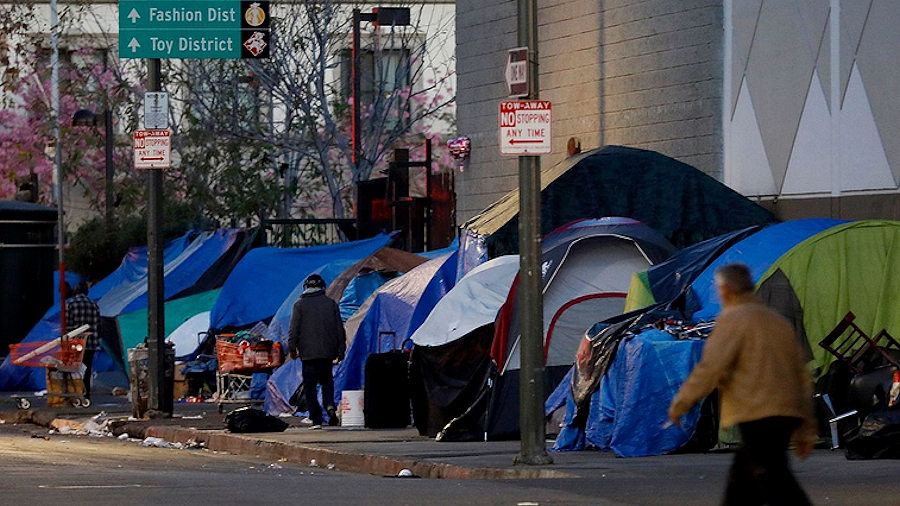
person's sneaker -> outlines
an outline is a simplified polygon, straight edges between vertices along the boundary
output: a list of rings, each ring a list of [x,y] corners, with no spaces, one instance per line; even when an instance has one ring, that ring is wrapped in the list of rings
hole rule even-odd
[[[335,407],[328,407],[326,411],[328,415],[328,426],[339,426],[339,419]]]
[[[320,424],[315,424],[311,426],[308,428],[311,430],[320,430],[322,429],[322,425]]]

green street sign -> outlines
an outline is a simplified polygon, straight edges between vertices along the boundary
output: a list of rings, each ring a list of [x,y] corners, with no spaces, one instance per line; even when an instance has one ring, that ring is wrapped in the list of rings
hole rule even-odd
[[[270,34],[269,1],[213,0],[119,0],[119,57],[124,58],[199,58],[212,59],[265,58],[269,56]]]

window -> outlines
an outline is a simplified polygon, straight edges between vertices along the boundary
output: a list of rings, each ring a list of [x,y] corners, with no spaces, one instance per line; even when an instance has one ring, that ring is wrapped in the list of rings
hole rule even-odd
[[[409,108],[406,100],[398,100],[390,101],[393,93],[408,87],[412,84],[410,74],[410,52],[406,49],[389,49],[381,51],[376,55],[372,50],[362,50],[360,54],[360,103],[363,108],[376,103],[376,93],[381,100],[380,104],[388,104],[399,109]],[[348,101],[352,94],[352,52],[348,49],[341,52],[340,83],[341,97]],[[392,128],[397,122],[389,119],[386,124],[386,128]],[[398,114],[396,118],[402,118],[402,114]]]

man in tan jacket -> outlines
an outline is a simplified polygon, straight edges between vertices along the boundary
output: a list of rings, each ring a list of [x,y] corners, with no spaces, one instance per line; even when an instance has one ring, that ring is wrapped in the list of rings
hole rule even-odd
[[[680,418],[718,387],[721,400],[721,424],[725,427],[738,425],[743,442],[734,458],[723,503],[729,505],[740,504],[802,505],[810,502],[790,471],[786,451],[793,438],[798,456],[805,459],[811,452],[816,435],[816,425],[812,410],[812,379],[805,365],[803,352],[791,326],[783,317],[763,304],[753,295],[754,287],[749,269],[744,264],[729,264],[716,271],[715,279],[723,309],[705,346],[702,359],[685,382],[670,406],[669,419],[673,424],[680,425]]]

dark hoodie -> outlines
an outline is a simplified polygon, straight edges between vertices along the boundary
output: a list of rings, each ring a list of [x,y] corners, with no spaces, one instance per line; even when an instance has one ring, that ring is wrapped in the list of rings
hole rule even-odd
[[[346,347],[346,337],[338,306],[332,299],[326,297],[324,290],[306,291],[293,305],[290,325],[288,342],[290,351],[302,360],[323,359],[334,360],[335,358],[342,360],[344,356]]]

